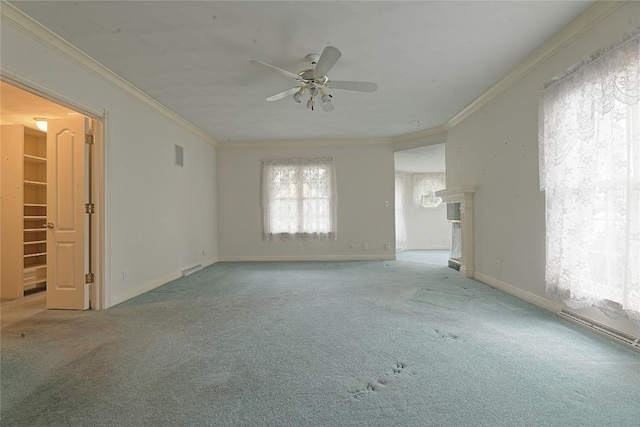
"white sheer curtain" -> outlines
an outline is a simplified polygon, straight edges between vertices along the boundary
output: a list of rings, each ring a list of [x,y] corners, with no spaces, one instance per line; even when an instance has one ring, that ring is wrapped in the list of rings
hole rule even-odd
[[[285,160],[263,161],[262,202],[263,211],[264,239],[279,238],[303,238],[336,239],[337,224],[336,217],[336,206],[335,171],[333,158],[317,158],[315,159],[291,159]]]
[[[404,210],[405,198],[405,176],[402,174],[396,174],[395,179],[395,216],[396,238],[396,249],[402,249],[403,244],[407,242],[407,234]]]
[[[424,208],[431,208],[439,206],[442,202],[441,198],[435,196],[435,192],[441,190],[445,189],[445,173],[430,173],[426,174],[413,174],[413,199],[416,206]]]
[[[569,307],[578,308],[594,305],[599,306],[608,314],[625,314],[631,319],[640,320],[640,69],[640,33],[636,32],[622,44],[598,53],[547,85],[542,91],[540,103],[539,134],[541,189],[545,191],[546,205],[546,280],[548,293],[562,298]]]

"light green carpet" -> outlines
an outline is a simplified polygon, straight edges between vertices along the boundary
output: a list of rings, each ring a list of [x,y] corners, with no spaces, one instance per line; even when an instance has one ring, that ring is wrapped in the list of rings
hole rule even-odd
[[[640,355],[579,328],[533,306],[477,282],[462,278],[452,269],[409,262],[379,262],[221,263],[174,282],[103,312],[45,311],[12,323],[2,330],[1,391],[1,424],[9,426],[101,425],[120,426],[208,425],[237,426],[637,426],[640,415]]]
[[[404,251],[397,252],[396,256],[397,260],[423,263],[444,266],[448,266],[449,250],[406,250]]]

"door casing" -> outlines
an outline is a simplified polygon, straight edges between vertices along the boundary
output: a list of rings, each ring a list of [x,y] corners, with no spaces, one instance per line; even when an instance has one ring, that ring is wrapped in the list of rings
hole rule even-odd
[[[110,118],[107,111],[80,104],[77,100],[73,100],[55,91],[25,77],[11,73],[10,75],[3,69],[0,75],[0,80],[55,103],[75,111],[95,121],[95,139],[88,169],[90,174],[88,178],[92,200],[95,208],[90,227],[91,239],[89,249],[91,253],[90,262],[90,269],[94,276],[94,283],[89,286],[90,304],[90,309],[104,309],[110,306],[107,273],[108,260],[106,256],[107,238],[108,234],[106,230],[107,220],[105,213],[108,207],[107,197],[108,192],[107,177],[107,170],[105,166],[108,162],[106,146],[108,142],[108,126]]]

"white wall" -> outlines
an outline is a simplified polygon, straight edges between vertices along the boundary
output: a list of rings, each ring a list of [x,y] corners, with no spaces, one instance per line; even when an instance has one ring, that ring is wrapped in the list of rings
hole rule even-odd
[[[434,208],[420,208],[414,203],[413,196],[413,174],[405,173],[405,207],[404,211],[407,234],[407,242],[403,245],[403,249],[407,250],[414,249],[449,249],[450,229],[450,225],[446,218],[446,203]]]
[[[199,263],[207,264],[217,260],[216,197],[216,148],[177,125],[131,96],[119,90],[15,28],[2,22],[2,68],[23,78],[95,111],[106,111],[110,114],[106,155],[108,163],[106,172],[109,198],[106,212],[108,228],[106,238],[109,245],[106,251],[108,287],[107,303],[115,304],[175,278],[183,267]],[[184,147],[185,168],[174,168],[174,142]],[[129,271],[129,280],[123,280],[123,271]]]
[[[284,146],[270,143],[268,146],[253,145],[238,148],[222,146],[219,150],[218,168],[219,220],[219,248],[221,260],[290,260],[301,259],[312,260],[333,259],[395,259],[394,227],[394,161],[393,150],[391,144],[329,145],[309,146],[302,144]],[[300,157],[332,157],[335,161],[338,199],[337,208],[338,231],[336,241],[325,240],[264,241],[262,237],[261,190],[261,161]],[[390,243],[390,250],[384,250],[384,243]],[[355,244],[355,250],[348,249],[350,242]],[[363,243],[368,243],[369,249],[363,250]],[[299,242],[302,246],[301,250],[296,249]],[[389,206],[385,208],[385,201],[389,201]]]
[[[447,138],[447,186],[477,185],[475,196],[475,266],[478,277],[503,282],[540,297],[545,297],[544,271],[545,265],[545,208],[544,195],[539,189],[538,172],[537,119],[538,96],[541,85],[598,49],[616,43],[633,27],[640,25],[640,2],[630,2],[529,73],[522,79],[449,131]],[[599,320],[631,333],[639,333],[630,322],[614,322],[601,315]]]

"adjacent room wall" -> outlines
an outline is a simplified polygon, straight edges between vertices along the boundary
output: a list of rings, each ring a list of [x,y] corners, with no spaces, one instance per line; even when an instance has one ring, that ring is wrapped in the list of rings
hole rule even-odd
[[[198,263],[209,264],[217,260],[216,196],[216,149],[210,144],[172,122],[147,106],[17,29],[2,22],[2,68],[10,72],[60,95],[92,110],[108,112],[106,151],[107,198],[106,221],[108,293],[106,297],[108,305],[116,304],[177,277],[181,269]],[[184,147],[185,166],[181,168],[174,166],[174,143]],[[123,275],[126,270],[128,278]]]
[[[416,249],[449,249],[450,229],[450,225],[446,218],[446,203],[434,208],[422,208],[416,205],[413,199],[413,173],[405,173],[405,207],[404,211],[407,234],[407,242],[403,245],[403,249],[407,250]]]
[[[475,268],[479,279],[489,283],[506,284],[545,299],[544,269],[545,265],[545,207],[544,194],[539,190],[538,171],[537,116],[539,90],[544,83],[600,48],[616,43],[631,29],[640,25],[640,2],[629,2],[528,74],[522,79],[449,131],[447,138],[447,186],[472,185],[478,186],[474,198],[475,210]],[[630,322],[610,320],[596,312],[591,312],[592,317],[597,316],[598,320],[628,332],[638,334],[638,330]]]
[[[246,146],[226,146],[219,149],[218,169],[219,219],[219,244],[220,260],[329,260],[364,259],[395,259],[394,190],[394,157],[392,144],[325,145],[308,146],[303,143],[283,146],[283,144],[266,143]],[[338,199],[337,208],[338,231],[336,240],[284,240],[266,241],[262,239],[261,186],[261,160],[331,156],[335,161]],[[389,250],[384,249],[385,242],[390,244]],[[368,250],[363,249],[363,243],[368,243]],[[350,243],[354,243],[354,250],[350,249]]]

